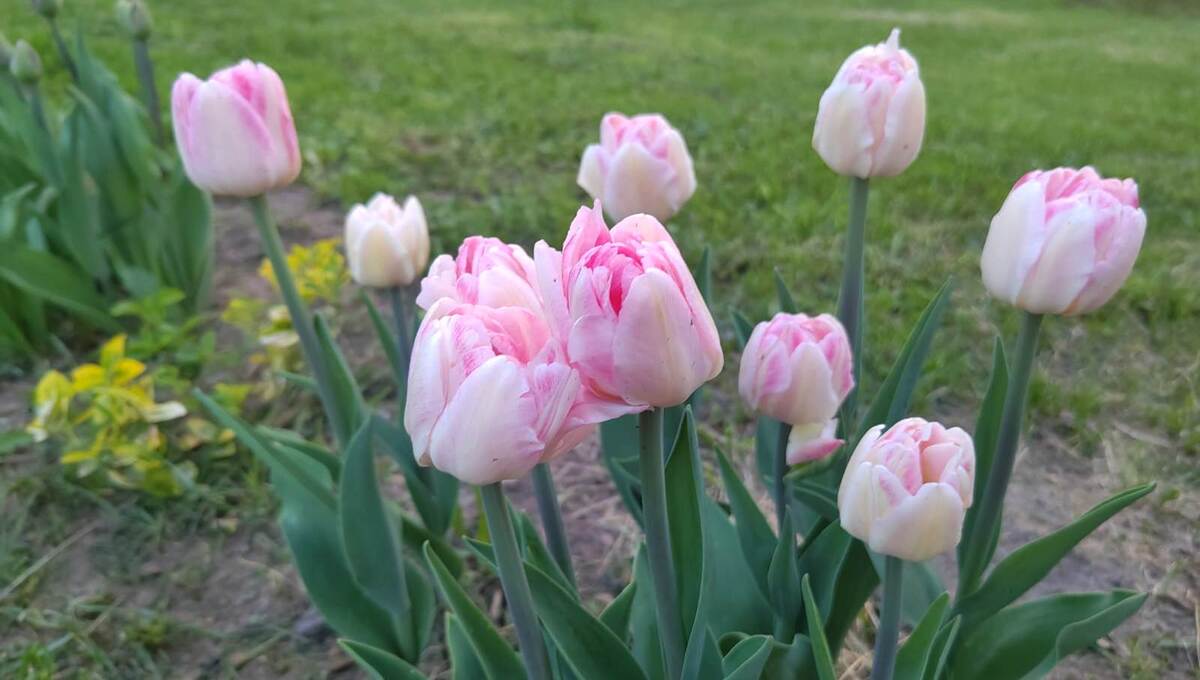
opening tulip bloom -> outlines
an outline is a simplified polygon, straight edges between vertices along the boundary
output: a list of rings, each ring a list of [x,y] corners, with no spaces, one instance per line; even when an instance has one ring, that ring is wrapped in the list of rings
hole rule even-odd
[[[402,207],[389,195],[378,193],[365,205],[355,205],[348,214],[345,223],[345,245],[351,277],[360,285],[372,287],[388,287],[409,285],[420,275],[428,262],[430,246],[425,214],[417,197],[409,196]]]
[[[916,418],[908,418],[897,423],[884,433],[882,424],[873,428],[860,441],[846,468],[838,493],[838,508],[843,528],[877,552],[912,561],[923,561],[952,549],[960,539],[965,512],[972,502],[975,462],[973,440],[963,430]]]
[[[649,214],[661,221],[666,221],[677,212],[695,191],[696,183],[692,161],[682,135],[659,114],[642,114],[631,117],[618,113],[609,113],[603,117],[600,128],[600,143],[588,146],[582,157],[577,183],[595,199],[601,201],[614,221],[639,213]]]
[[[863,178],[897,175],[906,169],[918,155],[922,144],[925,125],[925,93],[916,61],[909,52],[899,47],[899,29],[894,29],[885,43],[860,48],[843,63],[830,86],[821,97],[813,135],[813,147],[830,168],[841,175]]]
[[[300,172],[301,160],[296,132],[283,83],[274,70],[264,64],[244,60],[238,64],[216,72],[205,82],[185,72],[175,81],[172,92],[172,112],[176,141],[188,176],[195,185],[213,194],[248,197],[260,195],[293,182]]]
[[[1090,166],[1078,170],[1070,168],[1031,172],[1021,177],[992,221],[981,259],[983,281],[991,295],[1028,312],[1073,315],[1094,311],[1110,299],[1127,279],[1140,249],[1146,226],[1146,216],[1139,206],[1137,184],[1131,179],[1104,179]]]
[[[495,307],[516,306],[542,314],[542,305],[537,288],[534,262],[519,245],[508,244],[495,237],[471,236],[462,242],[455,258],[443,253],[435,259],[428,274],[421,282],[421,290],[416,300],[418,306],[428,310],[439,300],[445,298],[464,303]]]
[[[838,408],[854,386],[850,342],[844,329],[835,317],[826,313],[812,318],[803,314],[778,313],[771,319],[756,326],[743,352],[739,376],[739,391],[743,399],[756,411],[792,426],[785,459],[791,465],[823,458],[837,449],[843,442],[835,437]]]
[[[540,241],[534,250],[537,273],[550,324],[563,341],[571,364],[578,368],[587,386],[603,399],[630,407],[625,412],[677,405],[686,400],[696,388],[717,375],[723,366],[723,355],[714,321],[674,241],[659,221],[650,215],[634,215],[619,222],[611,231],[605,226],[599,202],[592,208],[581,207],[573,221],[561,253]]]
[[[579,373],[563,361],[558,344],[539,315],[527,309],[514,307],[496,308],[462,304],[446,299],[438,301],[424,318],[415,341],[409,373],[405,420],[419,464],[432,466],[470,484],[483,485],[521,477],[538,464],[573,448],[594,430],[602,415],[582,389]]]

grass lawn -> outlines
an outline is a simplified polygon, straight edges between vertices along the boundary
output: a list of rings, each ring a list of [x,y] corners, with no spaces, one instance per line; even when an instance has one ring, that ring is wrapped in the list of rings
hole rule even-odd
[[[848,183],[825,168],[810,146],[817,101],[844,57],[863,44],[882,41],[894,25],[920,63],[928,97],[928,126],[921,156],[903,176],[873,182],[868,225],[866,391],[872,392],[924,305],[948,276],[955,279],[954,303],[936,343],[917,408],[969,427],[989,366],[993,335],[1015,336],[1017,314],[987,297],[978,277],[978,257],[990,221],[1014,181],[1031,168],[1093,164],[1105,175],[1136,178],[1148,220],[1145,244],[1130,281],[1108,306],[1084,319],[1053,319],[1044,325],[1042,359],[1033,394],[1037,427],[1084,457],[1102,457],[1124,482],[1160,478],[1165,494],[1195,505],[1200,479],[1200,89],[1200,13],[1181,2],[967,1],[695,0],[647,3],[630,0],[314,0],[215,2],[150,0],[156,23],[154,50],[164,91],[179,70],[203,75],[242,56],[271,63],[286,80],[307,164],[301,179],[330,199],[349,204],[379,190],[422,197],[439,250],[451,249],[468,233],[490,234],[531,244],[542,237],[557,245],[584,196],[574,181],[582,148],[596,138],[602,113],[660,111],[684,133],[695,160],[699,188],[670,227],[693,262],[707,244],[713,248],[715,314],[725,326],[732,308],[761,319],[774,307],[772,268],[779,267],[806,312],[833,310],[839,281]],[[108,0],[70,0],[67,17],[84,17],[94,47],[135,84]],[[0,0],[8,38],[31,36],[48,64],[56,58],[24,0]],[[737,362],[731,361],[722,381],[731,386]]]

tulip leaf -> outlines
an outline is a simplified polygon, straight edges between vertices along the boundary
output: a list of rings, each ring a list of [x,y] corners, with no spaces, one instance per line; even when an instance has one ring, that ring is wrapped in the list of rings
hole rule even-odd
[[[599,617],[602,622],[620,638],[624,640],[628,632],[637,585],[637,581],[630,581],[602,612]]]
[[[494,627],[489,619],[474,603],[445,566],[428,542],[424,549],[424,554],[445,601],[458,620],[466,637],[490,680],[505,680],[525,677],[525,668],[516,652]]]
[[[902,592],[901,611],[902,622],[913,626],[924,617],[929,608],[946,590],[940,578],[930,565],[924,562],[904,561],[903,566],[904,575],[903,579],[904,587]],[[880,554],[868,549],[873,564],[880,579],[884,573],[886,556]]]
[[[836,520],[839,515],[836,493],[823,485],[812,481],[801,480],[792,483],[792,494],[794,498],[825,519],[831,521]]]
[[[731,315],[732,323],[738,350],[743,351],[753,331],[754,325],[741,312],[734,310]]]
[[[771,654],[772,648],[770,637],[763,635],[756,635],[742,639],[725,655],[722,661],[724,680],[759,680]]]
[[[397,389],[396,403],[399,409],[397,416],[397,422],[403,422],[403,410],[406,398],[407,376],[407,370],[400,355],[396,337],[392,332],[388,324],[383,318],[375,303],[364,287],[358,295],[365,306],[379,341],[383,348],[385,356],[392,371],[393,379]]]
[[[665,675],[656,615],[656,603],[652,587],[640,587],[634,591],[629,623],[630,635],[630,648],[640,667],[651,680],[664,680]],[[644,543],[639,548],[634,560],[633,571],[633,582],[640,584],[652,584],[652,577],[646,552],[646,547]]]
[[[400,658],[386,651],[367,644],[348,639],[341,639],[337,642],[356,662],[363,669],[369,673],[377,680],[425,680],[425,676],[416,668]]]
[[[108,306],[100,295],[95,292],[90,278],[81,274],[75,266],[47,252],[39,251],[8,242],[0,251],[0,279],[33,296],[72,312],[96,327],[114,334],[122,329],[106,310]]]
[[[423,525],[408,515],[393,508],[394,514],[400,518],[400,535],[406,549],[416,554],[423,552],[425,543],[430,543],[433,549],[451,573],[457,578],[462,574],[464,567],[462,558],[456,549],[448,543],[444,537],[430,533]]]
[[[716,455],[720,472],[733,515],[742,552],[754,575],[755,581],[764,597],[770,597],[766,576],[771,562],[777,540],[760,508],[721,449],[717,447]]]
[[[935,641],[944,619],[949,600],[949,593],[943,593],[931,605],[917,624],[898,652],[895,665],[895,677],[901,680],[920,680],[924,677]]]
[[[680,613],[688,628],[683,632],[686,638],[690,630],[690,622],[695,620],[703,585],[704,531],[701,518],[700,499],[702,488],[700,479],[699,448],[693,412],[686,408],[678,430],[673,448],[664,470],[670,544],[676,573]]]
[[[573,592],[573,587],[546,547],[528,515],[512,508],[510,503],[510,513],[517,518],[517,535],[523,559],[553,578],[562,586]],[[463,537],[467,545],[493,573],[499,576],[492,544],[469,537]]]
[[[575,595],[535,566],[526,563],[525,568],[538,616],[563,657],[581,680],[606,680],[610,678],[646,678],[641,668],[620,639],[603,623],[591,615],[577,600]]]
[[[459,620],[452,612],[445,612],[445,633],[453,680],[475,680],[486,677],[486,673]]]
[[[779,268],[777,266],[774,270],[774,277],[780,310],[789,314],[796,314],[798,310],[797,306],[787,284],[784,280]]]
[[[630,469],[637,470],[638,453],[640,449],[637,426],[637,415],[627,415],[600,423],[600,446],[603,459],[618,493],[627,509],[640,526],[642,522],[640,480],[635,471],[631,474]]]
[[[814,585],[814,592],[817,596],[817,608],[824,613],[823,622],[827,622],[829,618],[838,577],[854,539],[835,522],[825,527],[817,535],[807,537],[799,562],[799,572],[810,577]]]
[[[711,267],[711,247],[705,244],[697,272],[697,276],[696,280],[698,289],[704,301],[710,306],[714,303],[711,297],[712,280]]]
[[[327,471],[335,484],[339,481],[341,473],[341,460],[326,448],[318,444],[309,442],[299,435],[289,430],[259,425],[255,430],[259,435],[268,439],[278,447],[293,453],[305,456],[322,465]]]
[[[946,670],[961,628],[961,617],[955,617],[946,625],[942,626],[935,636],[929,652],[929,659],[933,664],[926,663],[923,680],[940,680],[946,676]]]
[[[811,587],[809,575],[805,574],[801,580],[801,587],[803,594],[808,626],[808,635],[813,652],[819,680],[836,680],[836,672],[830,650],[823,631],[823,618],[817,606]]]
[[[767,598],[757,587],[754,571],[740,549],[735,548],[739,540],[736,528],[730,517],[720,505],[706,494],[701,496],[701,509],[705,539],[706,587],[711,589],[711,603],[708,609],[707,625],[718,638],[731,631],[741,631],[749,634],[768,633],[772,630],[773,613]]]
[[[448,528],[457,505],[458,480],[433,468],[421,467],[414,458],[411,441],[405,429],[396,426],[381,416],[376,415],[371,419],[391,458],[397,462],[405,478],[406,486],[418,514],[431,533],[442,536]]]
[[[1071,593],[1057,595],[1006,608],[966,635],[955,654],[950,676],[954,680],[997,678],[1039,678],[1044,676],[1064,657],[1089,645],[1110,632],[1140,608],[1148,595],[1126,590],[1115,590],[1107,593]]]
[[[785,513],[780,528],[780,539],[776,542],[776,546],[768,571],[767,578],[770,595],[769,601],[774,608],[779,620],[776,626],[776,637],[785,637],[793,635],[800,615],[802,604],[802,594],[800,590],[800,573],[796,547],[794,541],[790,513]]]
[[[313,315],[313,322],[320,351],[322,355],[321,363],[328,372],[330,395],[330,400],[325,404],[336,412],[333,421],[340,431],[337,440],[346,443],[366,418],[366,408],[358,385],[348,364],[333,338],[331,330],[322,315],[318,313]]]
[[[870,559],[867,549],[861,541],[849,540],[847,550],[838,567],[831,606],[828,610],[822,606],[822,611],[829,611],[826,627],[826,636],[835,656],[840,648],[845,636],[866,601],[879,583],[879,579]],[[840,526],[832,525],[823,532],[835,532],[846,533]],[[817,592],[823,591],[818,585]]]
[[[967,574],[963,571],[968,563],[967,552],[972,544],[969,539],[973,534],[980,502],[987,484],[998,438],[1008,383],[1008,366],[1002,339],[997,337],[994,343],[992,368],[990,378],[977,418],[973,437],[976,459],[973,493],[974,502],[965,515],[961,541],[958,546],[959,582],[971,581],[977,583],[976,579],[980,574]],[[999,536],[1000,525],[997,521],[985,557],[979,563],[982,570],[990,562]]]
[[[994,568],[980,588],[956,605],[955,611],[963,616],[963,625],[968,635],[982,621],[1011,603],[1039,582],[1082,540],[1107,520],[1126,507],[1153,491],[1155,485],[1151,483],[1131,488],[1115,495],[1097,505],[1063,528],[1025,545],[1012,552]]]
[[[761,480],[769,486],[772,482],[774,473],[774,462],[777,450],[779,426],[777,420],[764,416],[759,416],[756,421],[755,444],[755,452],[757,469]]]

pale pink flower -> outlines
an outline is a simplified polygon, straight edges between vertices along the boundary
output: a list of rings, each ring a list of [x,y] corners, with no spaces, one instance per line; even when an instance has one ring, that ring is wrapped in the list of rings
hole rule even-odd
[[[649,214],[661,221],[666,221],[677,212],[695,191],[696,182],[692,161],[682,135],[659,114],[642,114],[631,117],[618,113],[609,113],[603,117],[600,128],[600,143],[588,146],[583,155],[577,179],[578,184],[595,199],[601,201],[612,219],[617,220],[639,213]]]
[[[517,306],[541,313],[541,304],[536,281],[533,261],[519,245],[508,244],[494,237],[470,236],[461,244],[455,257],[443,254],[435,258],[426,277],[421,281],[421,290],[415,302],[424,309],[430,309],[438,300],[446,298],[465,303],[494,307]]]
[[[389,195],[378,193],[366,205],[356,204],[347,215],[345,223],[345,248],[351,276],[360,285],[372,287],[391,287],[409,285],[419,276],[428,262],[430,246],[425,214],[417,197],[409,196],[402,207]]]

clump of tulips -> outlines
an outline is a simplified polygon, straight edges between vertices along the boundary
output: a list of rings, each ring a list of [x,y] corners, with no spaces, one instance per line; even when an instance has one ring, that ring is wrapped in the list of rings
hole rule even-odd
[[[863,606],[883,582],[871,675],[876,678],[999,678],[1039,676],[1134,613],[1147,596],[1123,590],[1055,595],[1018,603],[1082,538],[1152,487],[1131,488],[992,565],[1008,482],[1015,462],[1040,324],[1044,317],[1093,311],[1115,294],[1133,265],[1146,226],[1133,181],[1102,179],[1092,168],[1032,172],[1019,181],[992,223],[981,261],[987,290],[1024,313],[1020,336],[1011,351],[997,338],[992,374],[973,432],[908,414],[916,382],[949,299],[949,285],[939,291],[916,324],[885,381],[867,394],[861,380],[867,189],[870,178],[897,175],[917,158],[924,133],[925,97],[916,62],[894,31],[886,42],[852,53],[821,99],[812,145],[833,171],[849,177],[852,188],[843,282],[836,314],[801,312],[781,280],[778,315],[756,325],[735,312],[732,330],[741,349],[738,392],[759,418],[756,448],[762,480],[774,494],[775,523],[768,520],[722,450],[712,451],[728,502],[718,503],[705,489],[695,409],[699,390],[726,365],[721,339],[708,305],[707,269],[695,278],[665,225],[696,189],[695,175],[683,136],[660,115],[604,116],[600,143],[585,150],[577,180],[597,201],[578,210],[559,249],[540,241],[532,252],[492,237],[470,236],[453,255],[438,255],[416,288],[429,256],[428,228],[419,201],[376,197],[347,216],[346,249],[355,280],[389,292],[396,328],[363,296],[396,377],[397,404],[390,418],[367,406],[320,316],[311,316],[292,285],[264,194],[296,179],[301,158],[282,80],[266,65],[243,62],[204,81],[184,74],[172,93],[177,141],[192,180],[213,193],[249,197],[328,418],[334,447],[240,422],[206,399],[207,406],[270,466],[283,505],[281,521],[308,592],[357,661],[380,678],[415,678],[441,599],[447,655],[457,678],[834,678],[837,654]],[[590,439],[597,430],[616,485],[645,534],[628,584],[598,617],[580,600],[548,462]],[[491,543],[466,539],[465,549],[500,578],[520,655],[461,587],[462,549],[449,532],[460,482],[479,488]],[[403,472],[415,517],[380,497],[373,451],[380,442]],[[502,482],[533,474],[542,530],[507,504]],[[957,592],[952,598],[927,560],[958,548]]]

